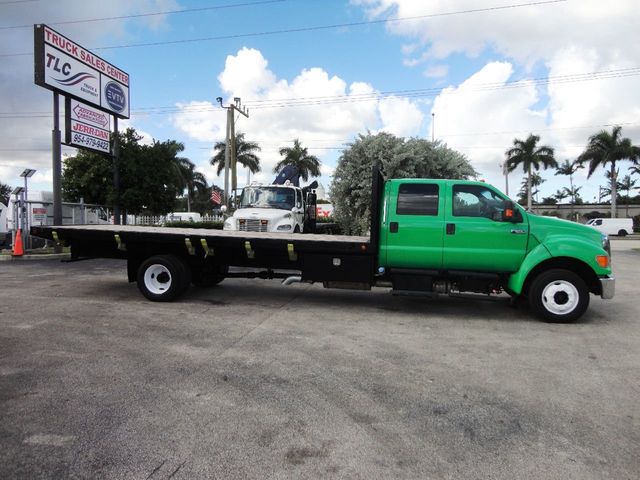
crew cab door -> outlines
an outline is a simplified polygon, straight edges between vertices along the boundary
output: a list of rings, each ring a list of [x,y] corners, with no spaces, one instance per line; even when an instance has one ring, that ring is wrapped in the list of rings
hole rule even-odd
[[[502,215],[508,200],[496,191],[485,185],[457,183],[450,183],[446,194],[448,200],[445,213],[445,229],[443,253],[443,269],[491,272],[513,272],[519,269],[527,250],[529,228],[526,216],[516,211],[519,222],[503,221]]]
[[[410,268],[440,268],[442,259],[444,197],[441,195],[442,185],[436,181],[407,181],[392,181],[385,190],[386,198],[381,235],[381,260],[387,267]]]

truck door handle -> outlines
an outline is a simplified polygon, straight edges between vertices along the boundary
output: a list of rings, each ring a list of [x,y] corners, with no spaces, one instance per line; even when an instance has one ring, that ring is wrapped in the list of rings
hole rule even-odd
[[[451,223],[447,223],[449,224],[446,224],[446,233],[447,235],[451,235],[455,234],[455,224]]]
[[[389,228],[390,233],[397,233],[398,231],[398,226],[399,228],[398,222],[390,222],[389,227]]]

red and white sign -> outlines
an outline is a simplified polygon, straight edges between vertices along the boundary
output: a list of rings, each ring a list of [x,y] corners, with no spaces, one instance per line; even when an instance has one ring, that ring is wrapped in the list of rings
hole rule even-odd
[[[108,129],[110,124],[110,116],[104,112],[90,107],[74,100],[71,100],[71,118],[79,121],[99,127],[99,128]]]
[[[317,217],[324,218],[329,217],[333,211],[333,205],[329,204],[318,204],[316,209]]]
[[[89,149],[104,153],[110,153],[110,115],[96,108],[73,99],[68,99],[66,103],[66,129],[65,142],[67,145]]]

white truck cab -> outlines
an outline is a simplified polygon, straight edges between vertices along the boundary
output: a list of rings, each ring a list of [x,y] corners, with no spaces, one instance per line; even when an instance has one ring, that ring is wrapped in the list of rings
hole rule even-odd
[[[598,230],[607,235],[613,235],[624,236],[633,233],[633,219],[629,218],[593,218],[585,224]]]
[[[251,185],[243,188],[237,207],[233,215],[226,219],[224,223],[224,230],[261,232],[302,233],[305,219],[305,200],[302,188],[287,184],[283,185]]]

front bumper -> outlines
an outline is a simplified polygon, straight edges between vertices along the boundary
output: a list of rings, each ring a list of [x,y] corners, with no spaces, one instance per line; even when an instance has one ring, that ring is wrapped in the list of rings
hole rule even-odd
[[[601,299],[612,299],[615,294],[615,277],[611,276],[610,277],[600,278],[601,288]]]

